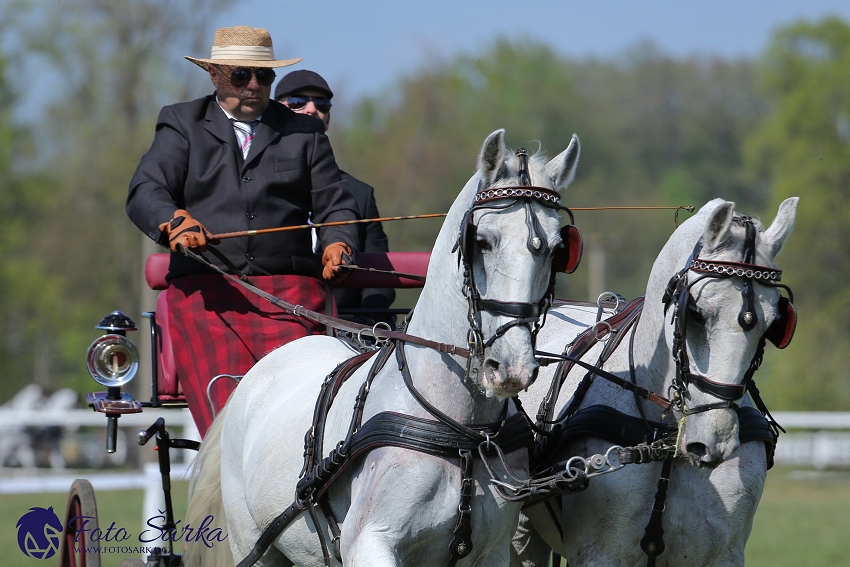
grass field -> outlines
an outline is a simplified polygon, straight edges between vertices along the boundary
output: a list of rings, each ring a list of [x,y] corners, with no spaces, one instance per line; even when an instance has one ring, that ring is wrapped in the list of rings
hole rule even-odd
[[[816,475],[810,472],[778,467],[770,472],[746,552],[747,567],[794,567],[807,566],[830,567],[850,567],[850,556],[845,547],[850,541],[850,472]],[[0,549],[6,550],[0,557],[0,567],[40,567],[58,565],[58,555],[46,560],[30,559],[19,550],[16,538],[16,522],[31,506],[53,507],[59,517],[63,516],[67,496],[59,494],[28,494],[24,495],[0,495]],[[100,525],[103,529],[113,522],[135,535],[141,532],[142,490],[102,492],[97,495]],[[174,483],[176,519],[183,519],[185,514],[186,483]],[[102,567],[118,567],[123,556],[116,554],[103,554]]]

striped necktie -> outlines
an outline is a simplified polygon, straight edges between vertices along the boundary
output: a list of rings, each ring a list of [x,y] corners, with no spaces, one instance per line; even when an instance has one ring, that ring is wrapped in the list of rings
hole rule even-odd
[[[234,118],[230,118],[234,128],[240,147],[243,157],[243,159],[247,159],[253,138],[256,125],[259,123],[259,120],[255,120],[247,122],[237,120]]]

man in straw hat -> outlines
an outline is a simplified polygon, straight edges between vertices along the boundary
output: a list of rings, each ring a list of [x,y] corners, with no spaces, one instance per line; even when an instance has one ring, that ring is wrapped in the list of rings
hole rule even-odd
[[[212,244],[215,257],[207,258],[226,271],[233,271],[229,263],[265,291],[312,310],[324,311],[324,283],[343,276],[339,267],[356,248],[357,225],[321,228],[320,236],[325,245],[320,265],[313,259],[310,231],[289,231],[211,242],[212,234],[306,224],[310,212],[315,223],[357,219],[357,205],[339,171],[321,120],[295,113],[269,98],[276,68],[292,65],[301,59],[276,60],[270,36],[266,29],[241,26],[217,29],[209,59],[185,57],[208,72],[216,92],[201,99],[164,107],[159,114],[154,141],[131,180],[126,208],[130,219],[155,242],[172,249],[167,280],[168,327],[173,345],[176,372],[202,436],[211,423],[212,413],[206,400],[206,388],[212,377],[222,373],[242,375],[260,358],[284,342],[322,331],[321,327],[290,316],[203,265],[179,253],[178,245],[203,253]],[[213,386],[214,404],[220,409],[233,386],[220,381]]]

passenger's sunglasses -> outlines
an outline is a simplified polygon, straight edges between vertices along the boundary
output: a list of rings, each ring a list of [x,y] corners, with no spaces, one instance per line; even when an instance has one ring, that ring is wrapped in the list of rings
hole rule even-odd
[[[328,113],[332,105],[331,100],[325,97],[301,96],[290,96],[285,98],[282,100],[291,110],[299,110],[305,107],[311,100],[317,110],[322,113]]]
[[[256,76],[257,82],[263,86],[269,86],[274,82],[276,75],[273,69],[265,68],[259,68],[255,69],[247,68],[238,68],[231,73],[230,78],[231,85],[235,88],[242,88],[250,83],[252,75]]]

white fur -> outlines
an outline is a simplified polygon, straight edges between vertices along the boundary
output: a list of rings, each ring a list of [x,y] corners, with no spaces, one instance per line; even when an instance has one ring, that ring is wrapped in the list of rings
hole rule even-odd
[[[227,411],[214,424],[213,431],[221,431],[220,444],[213,436],[203,443],[201,469],[189,502],[200,516],[224,503],[232,557],[226,559],[231,565],[244,557],[267,525],[292,502],[302,462],[304,435],[310,426],[314,405],[322,382],[337,364],[355,353],[332,337],[312,336],[284,345],[263,358],[243,379],[227,404]],[[403,449],[384,447],[354,461],[330,490],[330,505],[342,526],[341,543],[343,562],[346,566],[445,565],[459,502],[460,477],[457,458],[445,459]],[[512,328],[484,354],[497,371],[482,376],[479,383],[463,383],[465,360],[411,344],[404,347],[415,384],[422,394],[442,411],[462,423],[493,423],[499,416],[504,398],[529,385],[536,369],[530,334],[526,328]],[[417,336],[466,347],[467,303],[461,292],[462,274],[452,250],[464,211],[468,209],[480,179],[492,179],[501,167],[507,167],[508,179],[516,179],[515,159],[508,158],[501,130],[489,135],[482,149],[481,170],[467,183],[452,207],[435,244],[423,290],[408,332]],[[476,256],[474,267],[484,297],[509,301],[538,302],[547,287],[551,259],[532,256],[526,248],[527,229],[521,205],[500,212],[484,211],[476,214],[479,238],[486,238],[493,249]],[[473,552],[460,565],[506,565],[520,505],[501,500],[491,488],[485,469],[477,460],[474,466],[475,493],[472,503]],[[295,519],[261,561],[262,565],[322,566],[322,555],[314,525],[305,513]],[[379,412],[392,411],[432,419],[406,390],[394,358],[376,376],[364,409],[363,422]],[[346,435],[355,396],[368,370],[363,367],[342,386],[328,417],[324,442],[325,455]],[[534,203],[540,223],[552,246],[558,242],[560,222],[555,211]],[[514,473],[528,474],[525,450],[508,454],[508,464]],[[490,336],[506,319],[482,313],[484,336]],[[212,564],[209,555],[219,553],[218,549],[190,557],[187,567]],[[537,182],[547,179],[545,162],[530,161],[531,172]],[[215,453],[220,453],[220,470],[205,471]],[[562,183],[573,173],[551,166]],[[324,515],[317,509],[321,529],[328,533]],[[215,487],[215,475],[220,475],[220,494]],[[573,144],[577,159],[578,140]],[[574,169],[576,158],[567,166]]]
[[[707,454],[690,456],[694,466],[685,459],[677,459],[673,467],[663,518],[665,550],[657,559],[657,567],[739,566],[744,564],[744,549],[766,477],[766,456],[762,442],[739,444],[737,415],[730,410],[714,410],[685,418],[681,448],[686,451],[691,443],[703,443]],[[586,491],[561,498],[563,541],[542,504],[526,509],[515,539],[512,565],[547,565],[549,545],[568,560],[571,567],[606,565],[646,565],[646,557],[638,546],[648,522],[662,463],[628,466],[623,470],[592,479]],[[670,312],[665,318],[661,296],[670,277],[683,267],[699,237],[705,236],[701,258],[740,262],[744,230],[731,223],[734,204],[717,199],[708,203],[673,234],[654,264],[647,287],[645,307],[636,330],[634,354],[638,384],[666,396],[676,368],[671,355]],[[704,279],[691,290],[706,318],[705,333],[688,332],[688,348],[692,368],[719,382],[740,384],[762,334],[777,315],[778,289],[755,283],[758,325],[747,333],[736,322],[742,303],[740,284],[734,279]],[[539,349],[557,353],[595,319],[595,309],[566,307],[554,311],[540,336]],[[770,266],[792,228],[798,198],[784,201],[772,226],[757,236],[757,265]],[[581,405],[606,404],[628,414],[638,416],[633,395],[597,377]],[[611,444],[597,439],[582,439],[570,445],[557,459],[605,452]],[[550,367],[522,399],[530,414],[539,406],[553,372]],[[628,337],[603,368],[628,380]],[[561,409],[584,372],[576,368],[565,385],[559,403]],[[675,423],[675,417],[662,418],[662,409],[642,401],[648,420]],[[691,387],[690,407],[718,400]],[[595,362],[599,351],[596,347],[584,359]],[[747,395],[741,402],[750,405]]]

